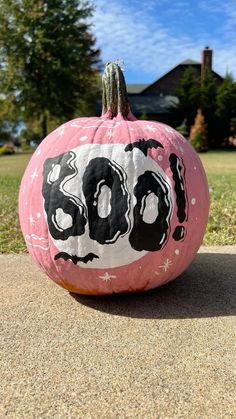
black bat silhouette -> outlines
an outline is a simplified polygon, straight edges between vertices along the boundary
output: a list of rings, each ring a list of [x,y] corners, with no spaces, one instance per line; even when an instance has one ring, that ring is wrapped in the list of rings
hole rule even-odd
[[[54,258],[56,260],[61,258],[67,261],[67,260],[71,260],[74,264],[77,264],[77,262],[83,262],[87,264],[88,261],[92,261],[94,258],[98,258],[100,257],[92,253],[89,253],[83,257],[79,257],[76,255],[71,255],[66,252],[59,252],[61,253],[56,254]]]
[[[141,150],[146,157],[147,155],[148,148],[157,148],[159,147],[164,148],[162,144],[158,141],[154,139],[149,139],[147,140],[143,139],[139,139],[139,140],[129,144],[125,147],[125,151],[132,151],[135,147]]]

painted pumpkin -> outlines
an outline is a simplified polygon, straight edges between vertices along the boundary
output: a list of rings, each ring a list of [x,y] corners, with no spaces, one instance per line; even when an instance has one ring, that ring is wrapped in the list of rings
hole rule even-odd
[[[75,119],[64,124],[47,136],[32,156],[21,183],[19,202],[20,222],[29,253],[46,274],[61,286],[73,292],[87,294],[102,294],[146,290],[159,286],[179,276],[189,265],[201,244],[208,219],[209,199],[207,180],[199,157],[189,143],[175,130],[161,123],[136,120],[130,111],[123,74],[117,63],[108,63],[103,76],[103,112],[101,117]]]

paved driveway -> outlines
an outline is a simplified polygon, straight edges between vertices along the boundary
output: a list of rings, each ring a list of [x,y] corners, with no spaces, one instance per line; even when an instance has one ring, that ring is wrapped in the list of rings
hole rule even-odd
[[[1,318],[0,357],[1,368],[0,389],[0,417],[15,418],[157,418],[236,418],[235,398],[235,326],[236,300],[235,296],[236,276],[236,246],[201,248],[200,253],[185,274],[172,283],[147,293],[105,297],[89,297],[72,295],[51,282],[33,263],[28,255],[0,255]]]

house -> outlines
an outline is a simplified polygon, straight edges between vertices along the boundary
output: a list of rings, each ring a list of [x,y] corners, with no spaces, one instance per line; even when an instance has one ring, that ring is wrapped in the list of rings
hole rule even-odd
[[[170,115],[170,107],[174,104],[178,103],[178,98],[176,95],[176,91],[187,67],[192,67],[196,74],[196,78],[201,79],[206,69],[210,70],[214,76],[217,87],[222,84],[223,78],[212,69],[212,63],[213,51],[207,46],[202,52],[202,57],[201,62],[199,62],[189,59],[182,62],[173,68],[157,80],[150,84],[127,84],[127,89],[130,106],[133,114],[138,118],[143,118],[150,120],[155,120],[175,126]],[[98,100],[96,106],[96,112],[97,116],[101,116],[101,111],[102,105],[101,100]]]
[[[202,52],[202,58],[201,62],[194,61],[190,59],[183,61],[160,78],[151,84],[127,84],[127,90],[132,111],[137,118],[139,118],[146,114],[147,119],[161,121],[159,122],[170,123],[169,109],[172,104],[178,103],[178,99],[176,96],[176,90],[187,67],[191,66],[196,73],[196,77],[201,78],[207,68],[211,71],[215,78],[216,83],[218,87],[223,82],[223,78],[212,69],[212,61],[213,51],[207,46]]]

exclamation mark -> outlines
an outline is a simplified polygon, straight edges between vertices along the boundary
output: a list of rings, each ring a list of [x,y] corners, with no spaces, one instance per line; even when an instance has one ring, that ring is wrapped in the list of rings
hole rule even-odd
[[[173,179],[175,183],[174,189],[176,194],[177,216],[180,223],[182,223],[187,220],[188,203],[186,191],[185,177],[185,167],[183,162],[176,154],[172,153],[169,158],[170,163],[170,167],[173,175]],[[183,240],[186,234],[186,230],[185,226],[177,225],[172,236],[176,241]]]

